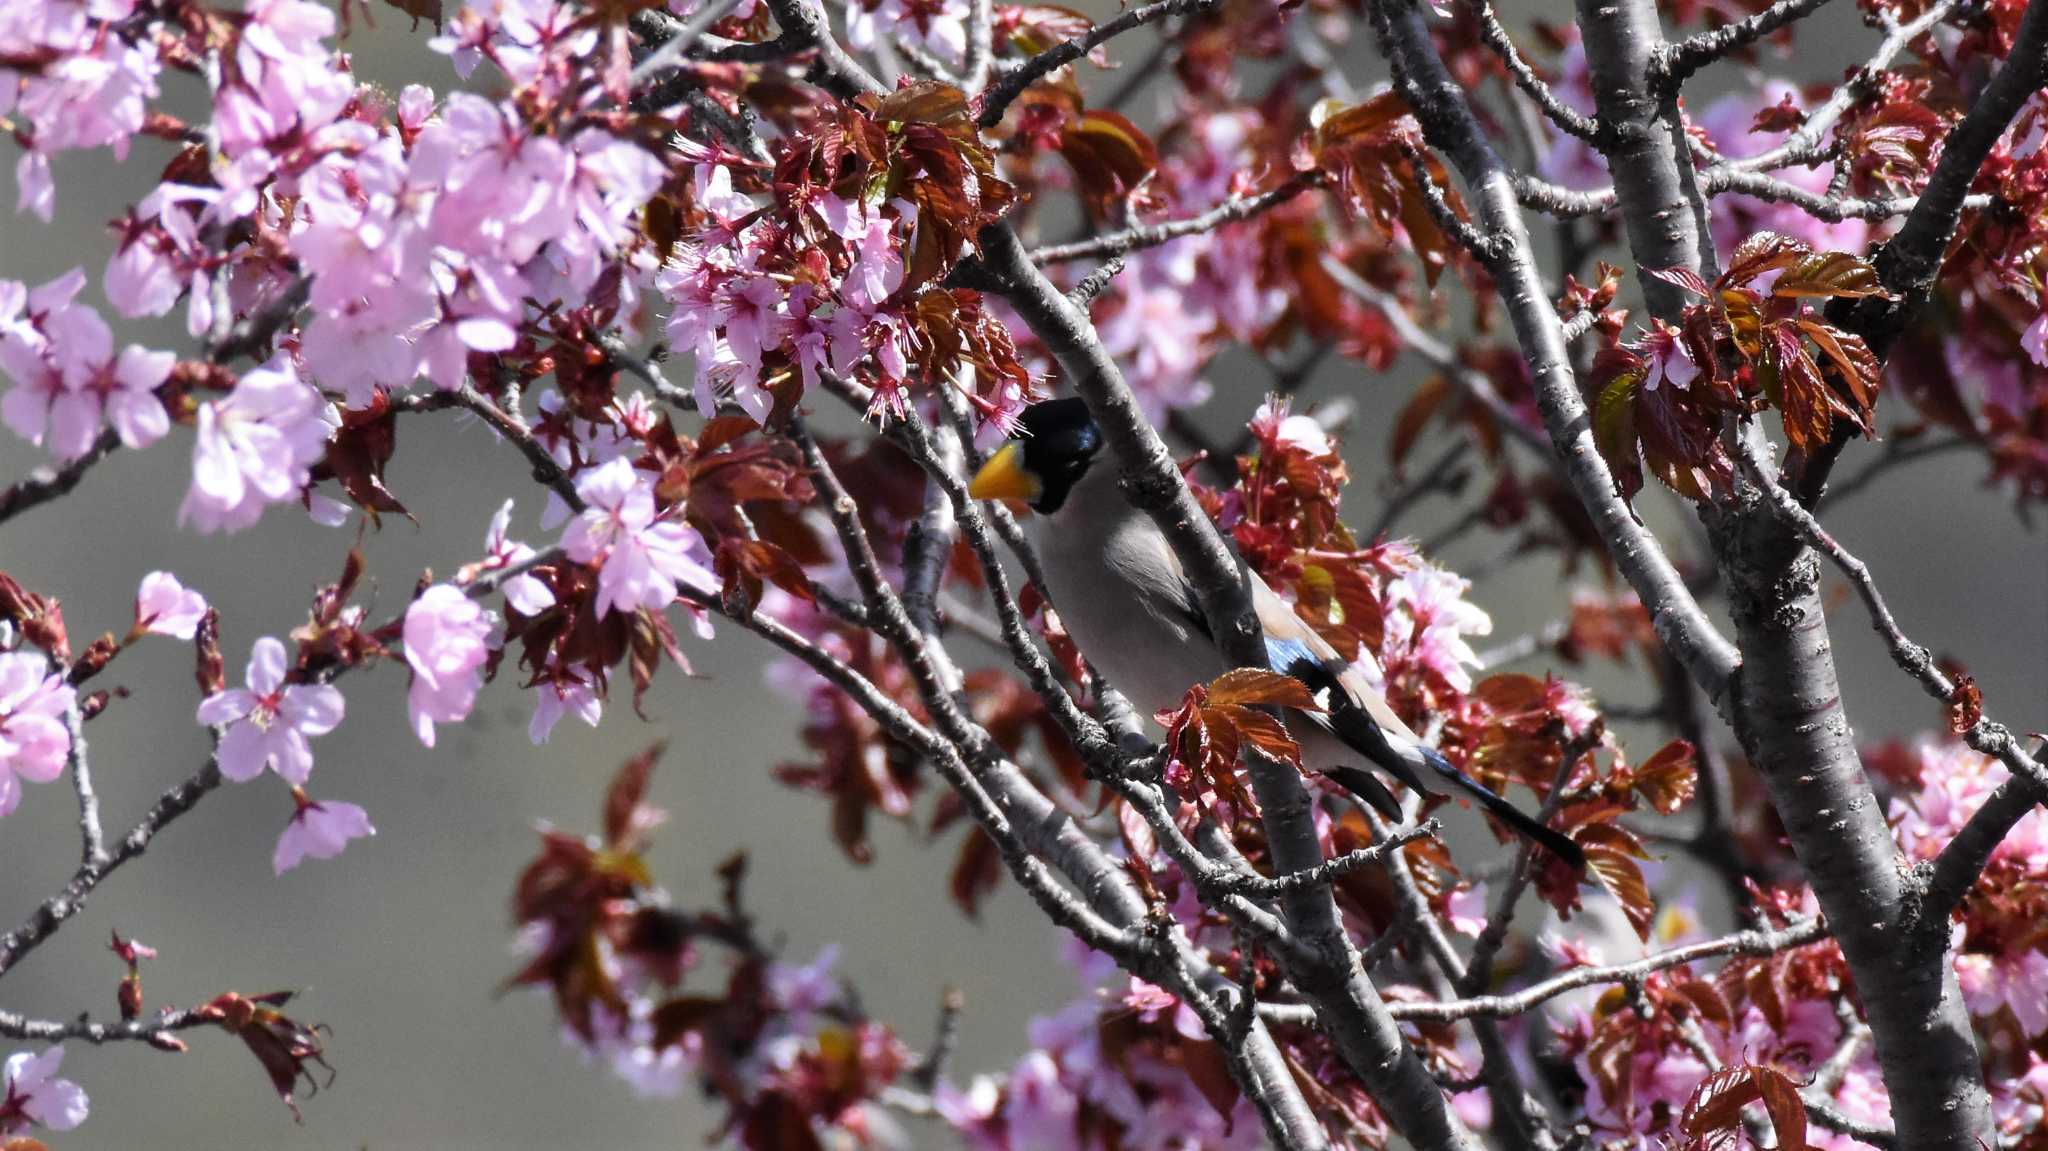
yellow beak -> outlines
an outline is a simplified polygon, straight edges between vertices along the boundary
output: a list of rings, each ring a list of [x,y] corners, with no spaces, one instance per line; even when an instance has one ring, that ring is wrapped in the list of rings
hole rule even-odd
[[[987,460],[970,482],[970,495],[976,499],[1012,499],[1030,501],[1037,499],[1042,489],[1041,481],[1024,466],[1022,445],[1013,441],[1003,447]]]

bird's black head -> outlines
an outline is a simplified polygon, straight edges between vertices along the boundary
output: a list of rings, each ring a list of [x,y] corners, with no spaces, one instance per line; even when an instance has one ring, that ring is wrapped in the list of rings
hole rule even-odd
[[[974,498],[1008,498],[1024,500],[1040,514],[1056,513],[1094,462],[1102,445],[1102,432],[1080,398],[1065,398],[1041,402],[1026,409],[1020,420],[1017,438],[995,453],[977,473],[969,489]]]

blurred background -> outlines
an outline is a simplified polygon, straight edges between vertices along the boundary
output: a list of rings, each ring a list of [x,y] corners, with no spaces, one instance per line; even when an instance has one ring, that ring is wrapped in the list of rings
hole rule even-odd
[[[834,943],[869,1012],[925,1045],[943,987],[959,987],[966,1001],[955,1073],[1006,1068],[1025,1045],[1026,1023],[1074,994],[1051,929],[1007,880],[976,923],[963,920],[944,894],[957,832],[931,847],[913,829],[878,827],[874,865],[854,868],[829,839],[825,802],[774,783],[769,768],[799,755],[796,708],[764,689],[765,646],[729,626],[711,643],[685,638],[697,678],[663,672],[639,721],[620,692],[601,730],[565,722],[543,748],[526,739],[527,700],[506,681],[486,689],[469,724],[442,727],[442,747],[423,750],[405,725],[405,670],[389,666],[347,679],[348,719],[317,744],[316,796],[366,805],[380,833],[341,858],[273,877],[269,853],[290,806],[277,786],[223,787],[96,893],[88,909],[0,982],[0,1008],[46,1018],[113,1014],[119,963],[104,950],[110,927],[161,949],[142,974],[148,1004],[195,1005],[224,990],[301,989],[293,1014],[332,1024],[333,1086],[307,1102],[298,1127],[232,1038],[198,1031],[184,1057],[132,1045],[70,1047],[64,1070],[93,1096],[88,1124],[50,1141],[57,1148],[674,1148],[700,1144],[716,1118],[693,1099],[647,1100],[564,1044],[544,997],[494,992],[512,968],[507,894],[544,818],[576,832],[595,830],[602,790],[616,764],[657,737],[671,741],[651,794],[673,819],[657,836],[651,863],[684,907],[716,899],[715,864],[740,848],[752,853],[751,907],[791,961]],[[201,537],[174,526],[189,473],[191,434],[180,429],[149,452],[116,452],[69,497],[0,527],[0,567],[34,590],[60,596],[75,645],[127,626],[139,578],[167,568],[221,609],[229,677],[237,683],[251,642],[301,623],[313,588],[336,578],[354,531],[320,529],[285,507],[235,537]],[[2019,730],[2048,726],[2048,550],[1965,454],[1901,468],[1829,515],[1830,528],[1877,573],[1903,627],[1975,673],[1990,707]],[[478,551],[488,519],[508,493],[519,499],[514,533],[539,543],[539,496],[516,457],[468,418],[446,414],[406,419],[388,483],[420,522],[392,518],[365,539],[373,618],[397,611],[423,567],[445,576]],[[110,836],[131,825],[160,792],[203,762],[189,646],[156,638],[126,653],[99,685],[131,690],[87,730]],[[113,220],[148,189],[168,150],[143,140],[127,166],[103,156],[60,155],[56,226],[17,216],[0,225],[0,276],[34,284],[83,265],[96,303]],[[62,784],[30,787],[18,813],[0,823],[0,925],[13,925],[69,876],[76,858],[75,800]],[[1332,359],[1304,392],[1304,403],[1342,395],[1358,408],[1347,432],[1353,526],[1368,523],[1391,484],[1384,450],[1391,415],[1421,377],[1413,361],[1378,376]],[[1890,662],[1854,599],[1838,594],[1834,634],[1850,715],[1866,740],[1930,730],[1939,712]],[[379,5],[348,41],[359,73],[375,83],[453,85],[453,72],[398,11]],[[1540,627],[1561,608],[1571,581],[1549,557],[1499,568],[1474,590],[1503,641]],[[1833,11],[1775,71],[1805,81],[1832,79],[1874,39],[1847,11]],[[1228,356],[1208,373],[1218,395],[1196,421],[1217,432],[1240,425],[1257,403],[1265,372]],[[1653,684],[1561,667],[1619,705],[1649,700]],[[1424,539],[1461,515],[1463,500],[1424,501],[1400,527]],[[1652,484],[1639,506],[1680,550],[1690,539],[1671,503]],[[43,463],[40,451],[0,431],[0,485]],[[1456,570],[1493,560],[1502,542],[1480,532],[1436,557]],[[1449,812],[1461,860],[1495,853],[1475,814]],[[116,328],[119,340],[192,351],[177,323]],[[1356,84],[1380,74],[1367,43],[1349,45],[1343,64]],[[171,109],[194,94],[181,76],[170,81]],[[1878,449],[1852,446],[1842,475]],[[1712,80],[1748,82],[1724,68]]]

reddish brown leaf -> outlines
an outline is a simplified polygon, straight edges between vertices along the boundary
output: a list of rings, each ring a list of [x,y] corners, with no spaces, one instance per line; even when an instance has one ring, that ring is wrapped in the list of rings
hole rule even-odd
[[[666,745],[666,740],[658,740],[624,763],[615,774],[608,788],[604,802],[602,826],[605,842],[609,848],[631,850],[637,837],[649,824],[643,803],[652,772]]]
[[[1725,1067],[1708,1075],[1695,1088],[1682,1113],[1680,1125],[1685,1135],[1692,1139],[1706,1139],[1719,1132],[1739,1130],[1742,1109],[1761,1098],[1761,1090],[1748,1063]]]
[[[1344,106],[1333,100],[1324,100],[1311,111],[1311,121],[1316,127],[1318,142],[1325,147],[1339,146],[1373,136],[1402,121],[1408,114],[1407,106],[1394,91],[1389,90],[1356,105]]]
[[[366,511],[374,524],[382,512],[411,516],[384,483],[384,471],[394,452],[397,412],[389,406],[388,397],[380,390],[369,407],[342,411],[340,427],[328,444],[322,464],[314,470],[315,478],[334,477],[351,501]]]
[[[1236,706],[1206,709],[1212,731],[1224,726],[1219,717],[1227,717],[1227,722],[1240,742],[1250,744],[1265,756],[1300,768],[1300,745],[1289,735],[1281,721],[1268,713]]]
[[[963,840],[949,879],[949,894],[955,903],[969,919],[977,919],[981,900],[997,886],[1003,872],[1001,856],[993,841],[980,828],[972,828]]]
[[[1887,295],[1874,268],[1868,261],[1844,252],[1823,252],[1803,259],[1786,270],[1771,286],[1771,295],[1783,298],[1856,298]]]
[[[1959,735],[1968,732],[1981,720],[1983,712],[1982,692],[1972,676],[1959,673],[1953,676],[1953,687],[1948,700],[1948,721],[1951,732]]]
[[[1124,202],[1146,182],[1159,165],[1158,149],[1143,131],[1121,114],[1106,110],[1089,110],[1063,127],[1057,147],[1075,171],[1080,191],[1095,212],[1105,213]]]
[[[1650,274],[1689,292],[1704,298],[1711,298],[1714,294],[1712,288],[1696,270],[1683,267],[1651,269]]]
[[[1240,1096],[1240,1090],[1230,1072],[1228,1062],[1218,1044],[1209,1040],[1182,1039],[1178,1049],[1179,1060],[1183,1069],[1208,1103],[1225,1122],[1225,1135],[1229,1134],[1233,1113]]]
[[[873,111],[877,120],[899,122],[951,123],[965,120],[969,114],[969,102],[964,92],[954,86],[931,80],[918,80],[881,97],[875,103]]]
[[[1614,897],[1640,938],[1646,942],[1655,913],[1655,905],[1638,861],[1648,858],[1639,841],[1632,833],[1612,822],[1596,822],[1578,828],[1572,836],[1584,850],[1590,872]]]
[[[1813,249],[1803,241],[1771,231],[1759,231],[1743,241],[1731,256],[1717,284],[1722,288],[1744,286],[1770,271],[1789,267],[1813,255]]]
[[[1779,1151],[1807,1151],[1807,1115],[1798,1084],[1776,1067],[1758,1066],[1753,1069],[1753,1077],[1777,1137]]]
[[[1761,109],[1753,119],[1751,131],[1758,133],[1784,133],[1794,131],[1806,122],[1808,116],[1796,105],[1792,92],[1785,92],[1778,104]]]
[[[1398,470],[1429,420],[1453,394],[1447,379],[1441,374],[1429,377],[1415,390],[1403,405],[1394,422],[1390,437],[1389,458],[1392,465]]]
[[[1684,740],[1674,740],[1659,750],[1635,770],[1633,788],[1656,811],[1664,815],[1674,815],[1691,799],[1697,786],[1695,746]]]
[[[1768,330],[1772,342],[1770,354],[1775,377],[1774,399],[1778,405],[1789,444],[1796,450],[1810,454],[1830,441],[1834,411],[1830,390],[1792,324],[1773,324]]]
[[[1251,706],[1267,705],[1288,707],[1310,711],[1323,711],[1315,702],[1306,685],[1291,676],[1265,669],[1241,668],[1226,672],[1207,685],[1208,704],[1215,707],[1236,705]]]

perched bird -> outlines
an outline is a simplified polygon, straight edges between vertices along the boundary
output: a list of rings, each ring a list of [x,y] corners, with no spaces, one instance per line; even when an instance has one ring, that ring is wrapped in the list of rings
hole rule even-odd
[[[1124,500],[1113,463],[1101,459],[1101,430],[1079,398],[1036,403],[1023,414],[1018,437],[992,455],[970,482],[973,497],[1025,500],[1036,512],[1027,529],[1038,551],[1049,592],[1067,629],[1096,667],[1147,716],[1177,706],[1187,689],[1229,670],[1207,627],[1203,611],[1174,551],[1151,519]],[[1376,690],[1255,573],[1250,575],[1254,604],[1263,627],[1269,668],[1300,680],[1324,711],[1290,711],[1286,718],[1300,741],[1304,765],[1329,777],[1390,819],[1401,818],[1399,803],[1380,780],[1357,763],[1363,758],[1423,795],[1436,795],[1424,781],[1434,777],[1464,790],[1507,824],[1577,867],[1583,865],[1583,853],[1569,838],[1537,821],[1463,772],[1412,732]]]

